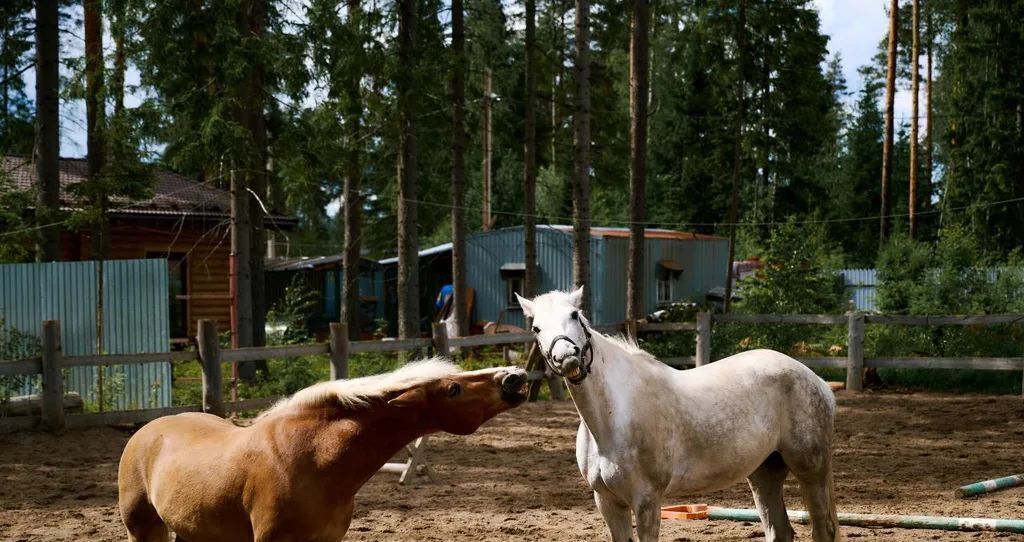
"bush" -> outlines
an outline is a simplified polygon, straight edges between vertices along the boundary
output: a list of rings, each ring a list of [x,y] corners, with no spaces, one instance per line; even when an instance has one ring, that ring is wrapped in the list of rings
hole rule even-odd
[[[0,360],[14,360],[33,357],[40,355],[40,345],[37,337],[24,333],[13,327],[8,325],[4,316],[0,313]],[[0,376],[0,404],[6,403],[13,395],[20,392],[21,388],[26,384],[28,377],[21,375],[13,375],[9,376]]]

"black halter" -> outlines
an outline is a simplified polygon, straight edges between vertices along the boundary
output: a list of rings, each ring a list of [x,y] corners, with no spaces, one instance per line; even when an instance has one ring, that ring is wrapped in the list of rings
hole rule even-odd
[[[565,335],[559,335],[553,338],[548,349],[548,355],[545,356],[545,360],[548,366],[555,375],[568,379],[571,384],[579,384],[590,374],[593,361],[593,350],[591,344],[591,332],[581,319],[579,322],[586,338],[586,344],[581,348],[569,337]],[[555,366],[552,356],[553,348],[560,339],[568,342],[580,350],[581,370],[580,376],[575,380],[565,376],[564,371]]]

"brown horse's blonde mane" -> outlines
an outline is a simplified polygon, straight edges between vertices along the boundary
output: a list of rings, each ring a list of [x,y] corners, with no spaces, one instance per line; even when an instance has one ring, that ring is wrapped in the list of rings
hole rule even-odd
[[[390,393],[407,389],[424,383],[451,375],[459,371],[457,366],[442,358],[436,357],[410,363],[393,372],[352,379],[331,381],[315,384],[279,401],[260,416],[262,417],[284,412],[293,409],[320,405],[330,401],[335,401],[345,408],[354,409],[366,407],[373,399],[381,398]]]

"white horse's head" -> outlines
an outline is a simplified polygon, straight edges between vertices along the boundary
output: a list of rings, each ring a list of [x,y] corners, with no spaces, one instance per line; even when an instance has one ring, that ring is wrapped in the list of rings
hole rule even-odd
[[[583,286],[572,292],[553,291],[539,296],[531,300],[516,295],[525,316],[533,319],[532,329],[542,353],[555,373],[566,377],[571,383],[577,384],[583,381],[589,372],[591,359],[589,322],[585,319],[580,310],[584,293]]]

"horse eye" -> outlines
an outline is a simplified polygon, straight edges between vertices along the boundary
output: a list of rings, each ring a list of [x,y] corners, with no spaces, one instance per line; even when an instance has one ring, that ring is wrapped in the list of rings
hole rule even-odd
[[[536,326],[533,326],[532,329],[533,332],[536,333],[540,333],[540,328]]]
[[[461,388],[460,384],[453,382],[448,385],[447,391],[447,395],[452,398],[457,397],[461,392]]]
[[[573,311],[571,314],[571,318],[575,320],[578,320],[579,316],[578,311]]]

